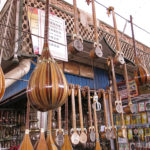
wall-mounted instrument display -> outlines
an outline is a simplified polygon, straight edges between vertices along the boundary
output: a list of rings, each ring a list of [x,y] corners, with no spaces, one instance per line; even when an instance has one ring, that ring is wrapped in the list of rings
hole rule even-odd
[[[78,85],[76,85],[76,87],[78,90],[78,97],[79,111],[80,125],[80,138],[79,139],[81,144],[86,144],[87,140],[87,131],[85,127],[84,129],[83,120],[83,114],[82,107],[81,92],[81,87]]]
[[[40,116],[41,114],[40,119],[40,125],[41,123],[40,127],[41,125],[40,138],[37,144],[34,149],[37,150],[42,150],[40,149],[48,150],[47,142],[46,141],[45,137],[44,124],[44,119],[43,121],[44,117],[43,119],[43,114],[42,112],[41,112]]]
[[[76,0],[73,0],[73,4],[74,14],[74,33],[72,39],[73,39],[73,43],[72,41],[68,46],[68,50],[73,53],[83,51],[83,40],[81,36],[79,34],[79,21],[77,20],[79,20],[77,8]]]
[[[64,142],[64,131],[61,126],[61,107],[60,107],[58,108],[57,109],[57,117],[58,125],[58,129],[56,129],[56,137],[55,141],[58,147],[61,148],[63,146]]]
[[[72,128],[70,132],[71,132],[71,141],[73,145],[75,145],[79,144],[80,140],[79,134],[78,134],[76,126],[76,115],[75,100],[75,89],[74,85],[69,86],[71,87],[72,92],[71,93],[72,107]]]
[[[52,110],[51,110],[49,111],[48,112],[48,126],[47,137],[46,142],[47,140],[48,150],[57,150],[57,148],[54,142],[52,135]]]
[[[29,135],[29,118],[30,108],[30,104],[28,100],[27,105],[26,120],[26,128],[24,137],[19,149],[20,150],[34,150],[34,149],[31,142]]]
[[[104,109],[105,125],[104,131],[101,136],[102,138],[106,138],[106,139],[110,140],[111,136],[111,128],[109,124],[108,123],[108,110],[106,100],[106,94],[104,90],[103,89],[99,90],[101,91],[103,97]]]
[[[110,135],[112,139],[115,139],[116,137],[116,127],[114,125],[113,110],[112,103],[112,95],[111,90],[108,90],[108,96],[109,108],[110,114],[111,128],[111,133],[110,134],[112,135]]]
[[[68,135],[68,98],[65,104],[65,126],[64,139],[64,143],[61,149],[62,150],[72,150],[72,145],[71,144],[70,137]]]
[[[94,33],[94,46],[93,44],[94,49],[90,51],[90,56],[92,59],[96,57],[102,57],[103,53],[102,50],[102,46],[99,42],[98,36],[97,25],[96,14],[95,5],[95,1],[94,0],[88,1],[90,0],[86,0],[86,1],[89,6],[90,2],[92,2],[92,11],[93,19]]]
[[[134,55],[135,63],[137,67],[137,69],[134,73],[134,78],[137,84],[137,85],[141,85],[146,84],[149,80],[150,82],[150,74],[145,66],[146,65],[143,65],[137,55],[136,44],[135,46],[136,42],[135,44],[134,30],[133,27],[132,16],[130,16],[131,29],[132,33],[133,46],[134,50]]]
[[[49,0],[46,0],[45,7],[45,29],[44,40],[44,44],[41,56],[40,56],[39,60],[35,69],[32,73],[28,83],[27,92],[28,99],[29,99],[32,106],[37,109],[41,111],[48,111],[48,110],[57,108],[64,104],[66,99],[68,95],[68,88],[67,81],[64,74],[54,59],[50,52],[48,45],[48,40],[49,16]]]
[[[101,145],[100,147],[100,142],[98,130],[97,116],[96,111],[96,103],[94,97],[93,99],[93,106],[92,104],[93,109],[94,119],[94,123],[96,135],[96,143],[95,150],[102,150]],[[95,93],[95,95],[96,95],[96,94]]]

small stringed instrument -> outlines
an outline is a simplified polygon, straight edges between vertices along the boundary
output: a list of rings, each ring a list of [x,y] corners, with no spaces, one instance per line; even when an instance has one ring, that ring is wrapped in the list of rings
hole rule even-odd
[[[24,137],[22,142],[19,148],[19,150],[34,150],[34,149],[31,142],[29,134],[29,119],[30,105],[29,101],[27,101],[27,105],[26,120],[26,128]]]
[[[134,73],[134,78],[137,84],[137,85],[141,85],[146,84],[149,80],[150,82],[150,74],[145,66],[146,65],[143,65],[140,61],[140,60],[137,55],[137,52],[135,43],[134,32],[132,20],[132,16],[130,16],[131,29],[132,33],[133,46],[134,50],[134,55],[135,63],[137,67],[137,69]]]
[[[101,92],[103,96],[104,108],[104,112],[105,122],[105,126],[104,133],[100,134],[102,135],[102,138],[106,138],[106,139],[110,140],[111,136],[110,137],[111,133],[110,135],[111,132],[111,129],[109,125],[108,124],[108,113],[106,101],[105,91],[102,89],[101,88]]]
[[[43,123],[43,115],[41,111],[41,118],[40,122],[41,120],[41,125],[40,138],[36,146],[35,145],[35,150],[42,150],[40,149],[48,150],[48,147],[45,139],[45,135]]]
[[[128,103],[127,107],[125,107],[124,111],[127,113],[133,113],[134,111],[134,105],[133,105],[131,100],[130,89],[129,85],[128,76],[127,68],[126,64],[124,60],[123,53],[121,51],[119,39],[118,34],[116,20],[115,16],[114,9],[113,7],[109,7],[108,9],[108,13],[109,15],[112,10],[112,12],[114,25],[114,29],[116,40],[117,49],[117,53],[114,60],[115,65],[117,63],[123,65],[124,71],[124,77],[126,82],[127,92],[128,99]]]
[[[89,6],[90,2],[92,2],[92,12],[93,18],[94,32],[95,40],[93,41],[95,41],[93,46],[94,48],[94,49],[90,51],[90,56],[92,59],[96,57],[102,57],[103,53],[102,50],[102,46],[99,42],[97,30],[97,22],[96,17],[95,4],[94,0],[88,1],[90,0],[86,0],[86,1]]]
[[[122,138],[127,138],[127,129],[125,125],[125,123],[123,111],[121,113],[121,120],[122,124],[121,129],[118,130],[118,136]],[[120,102],[121,100],[121,96],[119,94]]]
[[[90,96],[91,98],[90,93],[90,88],[88,87],[86,87],[88,96],[88,107],[89,119],[88,117],[89,121],[89,132],[88,130],[90,139],[91,142],[95,142],[95,137],[96,139],[95,132],[95,127],[93,125],[92,115],[91,106],[91,100]]]
[[[96,109],[96,103],[94,99],[93,98],[93,103],[92,107],[93,107],[94,121],[95,128],[96,136],[96,143],[95,150],[102,150],[101,145],[100,147],[100,142],[98,130],[97,118]]]
[[[81,94],[81,89],[80,85],[77,85],[76,87],[78,90],[78,97],[79,111],[80,125],[80,138],[79,139],[81,144],[86,144],[87,140],[87,131],[85,127],[84,129],[83,122],[83,113],[82,109]]]
[[[52,110],[51,110],[49,111],[48,112],[48,127],[47,138],[46,142],[47,140],[48,150],[57,150],[57,148],[53,140],[52,133]]]
[[[80,140],[78,139],[80,139],[79,135],[77,131],[76,124],[76,115],[75,100],[75,92],[74,85],[71,85],[72,92],[71,93],[72,107],[72,128],[70,132],[71,132],[71,141],[73,145],[75,145],[79,144]]]
[[[68,46],[68,50],[72,53],[74,53],[78,52],[83,51],[83,40],[81,36],[79,34],[79,27],[78,14],[76,0],[73,0],[73,4],[74,14],[74,33],[72,39],[73,39],[73,43],[72,41]]]
[[[113,113],[112,101],[112,97],[111,90],[108,90],[108,95],[109,105],[110,115],[111,125],[112,129],[111,127],[111,131],[110,135],[112,139],[115,139],[116,137],[116,127],[114,126]]]
[[[64,144],[61,149],[62,150],[72,150],[72,147],[69,136],[68,135],[68,99],[65,104],[65,131],[64,140]]]
[[[49,17],[49,0],[46,0],[45,7],[45,27],[44,44],[41,56],[40,57],[35,69],[32,73],[29,80],[27,90],[27,96],[30,101],[31,105],[35,108],[41,111],[48,111],[48,110],[57,108],[64,104],[66,99],[68,96],[68,88],[67,81],[64,74],[61,69],[56,62],[52,56],[49,50],[48,43],[48,37]]]
[[[57,146],[60,148],[63,146],[64,142],[64,131],[61,126],[61,107],[60,107],[58,108],[57,109],[57,114],[58,118],[57,116],[58,122],[58,129],[56,129],[56,137],[55,141]]]

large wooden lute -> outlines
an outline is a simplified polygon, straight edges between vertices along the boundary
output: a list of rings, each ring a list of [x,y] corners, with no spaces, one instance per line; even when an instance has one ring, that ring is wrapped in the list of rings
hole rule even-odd
[[[78,97],[79,111],[80,126],[80,138],[79,139],[81,144],[86,144],[87,140],[87,131],[85,127],[84,129],[83,120],[83,113],[82,108],[81,93],[81,89],[80,85],[77,85],[76,87],[78,90]]]
[[[65,104],[65,131],[64,140],[64,144],[61,149],[62,150],[72,150],[72,147],[69,136],[68,135],[68,98]]]
[[[47,137],[46,141],[48,146],[48,150],[57,150],[57,148],[54,142],[52,135],[52,110],[48,111],[48,126]]]
[[[80,139],[79,135],[77,131],[76,124],[76,115],[75,100],[75,89],[74,85],[71,85],[72,92],[71,93],[72,107],[72,128],[70,132],[71,132],[71,142],[74,146],[75,145],[79,144],[80,140],[78,139]]]
[[[93,19],[94,33],[94,46],[93,44],[94,49],[90,51],[90,56],[92,59],[96,57],[102,57],[103,53],[102,50],[102,46],[99,42],[97,28],[96,12],[95,8],[95,4],[94,0],[86,0],[86,1],[89,6],[90,2],[92,2],[92,11]]]
[[[93,109],[94,121],[95,128],[96,136],[96,143],[95,150],[102,150],[101,145],[100,147],[100,142],[98,130],[97,118],[96,109],[96,103],[94,99],[93,100],[93,106],[92,104]]]
[[[29,135],[29,118],[30,106],[29,101],[27,101],[27,105],[26,120],[26,128],[24,137],[19,149],[20,150],[34,150],[34,149],[31,142]]]
[[[35,69],[32,73],[28,83],[27,92],[28,99],[29,99],[32,106],[37,109],[41,111],[48,111],[48,110],[57,108],[63,104],[64,104],[66,99],[68,95],[68,88],[67,81],[64,74],[58,65],[55,61],[51,54],[49,50],[48,43],[48,37],[49,17],[49,0],[46,0],[45,7],[45,27],[44,44],[41,56],[40,55],[39,61]]]
[[[59,148],[59,149],[63,146],[64,142],[64,131],[61,126],[61,107],[57,108],[57,114],[58,118],[57,116],[58,124],[58,129],[56,129],[56,136],[55,140],[56,144]]]
[[[78,18],[79,20],[78,15],[76,0],[73,0],[73,4],[74,14],[74,33],[72,39],[73,39],[73,43],[72,41],[68,46],[68,50],[72,53],[74,53],[78,52],[83,51],[83,40],[81,36],[79,34],[79,23]]]
[[[141,63],[139,57],[138,59],[137,52],[135,43],[134,32],[132,18],[132,16],[130,16],[131,29],[132,33],[133,46],[134,50],[134,55],[136,56],[134,56],[136,67],[137,65],[137,69],[134,73],[134,78],[137,84],[137,85],[141,85],[145,84],[150,81],[150,74],[145,66]]]

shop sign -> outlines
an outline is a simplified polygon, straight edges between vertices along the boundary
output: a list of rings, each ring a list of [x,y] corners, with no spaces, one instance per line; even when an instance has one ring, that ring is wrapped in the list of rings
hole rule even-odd
[[[66,37],[66,33],[65,20],[62,19],[53,14],[50,14],[49,17],[49,41],[49,48],[53,57],[56,59],[66,61],[68,61],[67,42]],[[36,8],[30,7],[28,7],[28,17],[30,29],[31,33],[35,35],[31,35],[33,45],[33,49],[35,54],[41,54],[43,48],[44,38],[43,40],[44,34],[45,15],[45,12],[42,10]]]

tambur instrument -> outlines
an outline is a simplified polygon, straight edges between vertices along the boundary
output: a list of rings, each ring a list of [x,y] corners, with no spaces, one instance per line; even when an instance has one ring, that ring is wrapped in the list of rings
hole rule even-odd
[[[78,84],[76,87],[78,90],[78,97],[79,111],[80,125],[80,135],[79,140],[81,144],[86,144],[87,140],[87,131],[85,127],[84,129],[83,122],[83,115],[82,108],[81,93],[81,88]]]
[[[40,56],[39,60],[35,69],[32,73],[30,77],[27,89],[27,96],[30,101],[31,105],[35,108],[41,111],[48,111],[48,110],[57,108],[64,104],[66,99],[68,95],[68,88],[67,81],[64,74],[58,65],[55,61],[51,54],[49,50],[48,43],[48,37],[49,17],[49,0],[46,0],[45,7],[45,27],[44,44],[41,56]]]
[[[108,112],[106,100],[106,94],[104,90],[102,89],[100,90],[103,96],[104,110],[105,124],[104,132],[102,134],[101,132],[101,137],[104,138],[108,139],[109,141],[111,137],[111,128],[108,123]]]
[[[79,27],[78,14],[76,0],[73,0],[73,4],[74,14],[74,33],[72,37],[73,41],[74,42],[71,42],[68,46],[68,51],[72,52],[70,53],[74,53],[78,52],[83,51],[83,40],[81,36],[79,34]]]
[[[42,150],[40,149],[48,150],[48,146],[46,141],[45,138],[45,133],[43,123],[43,115],[41,111],[41,117],[39,118],[41,118],[40,122],[41,120],[41,125],[40,138],[38,142],[36,148],[35,146],[35,150]]]
[[[26,120],[26,128],[24,137],[22,142],[19,148],[19,150],[34,150],[34,149],[31,142],[29,134],[29,118],[30,106],[29,101],[27,101],[27,105]]]
[[[57,148],[54,142],[52,135],[52,110],[48,111],[48,126],[47,137],[46,141],[48,146],[48,150],[57,150]]]
[[[78,139],[80,139],[79,135],[77,131],[76,124],[76,115],[75,100],[75,92],[74,85],[69,86],[71,87],[71,92],[72,90],[71,94],[72,108],[72,129],[70,130],[71,134],[71,141],[73,145],[75,145],[79,144],[80,140]]]
[[[61,149],[62,150],[72,150],[72,145],[71,144],[70,137],[68,135],[68,100],[67,98],[65,105],[65,128],[64,139],[64,143]]]
[[[135,63],[137,67],[137,69],[134,73],[134,78],[137,84],[137,85],[141,85],[145,84],[150,81],[150,74],[146,67],[141,63],[139,57],[138,59],[137,52],[135,43],[134,32],[132,18],[132,16],[130,16],[131,29],[132,33],[133,46],[134,50],[134,55]]]
[[[2,69],[0,65],[0,100],[1,100],[5,92],[5,77]]]
[[[102,150],[101,145],[100,147],[100,142],[98,130],[97,118],[96,109],[96,103],[94,99],[93,98],[93,103],[92,107],[93,107],[94,118],[94,122],[96,135],[96,143],[95,150]]]
[[[97,26],[96,13],[95,8],[95,4],[94,0],[88,1],[90,0],[86,0],[87,4],[89,5],[91,1],[92,5],[92,13],[93,19],[94,33],[94,37],[95,35],[94,40],[94,46],[93,44],[94,49],[90,51],[90,56],[92,59],[96,57],[102,57],[103,53],[102,50],[102,46],[99,42],[98,35]]]
[[[64,142],[64,131],[61,126],[61,107],[60,107],[58,108],[57,109],[57,114],[58,118],[57,116],[58,120],[57,118],[58,122],[58,129],[56,129],[56,136],[55,141],[57,146],[60,148],[63,146]]]
[[[115,139],[116,137],[116,127],[114,125],[113,112],[112,101],[112,97],[111,90],[108,90],[108,95],[109,107],[110,113],[111,127],[111,131],[110,135],[112,139]]]

